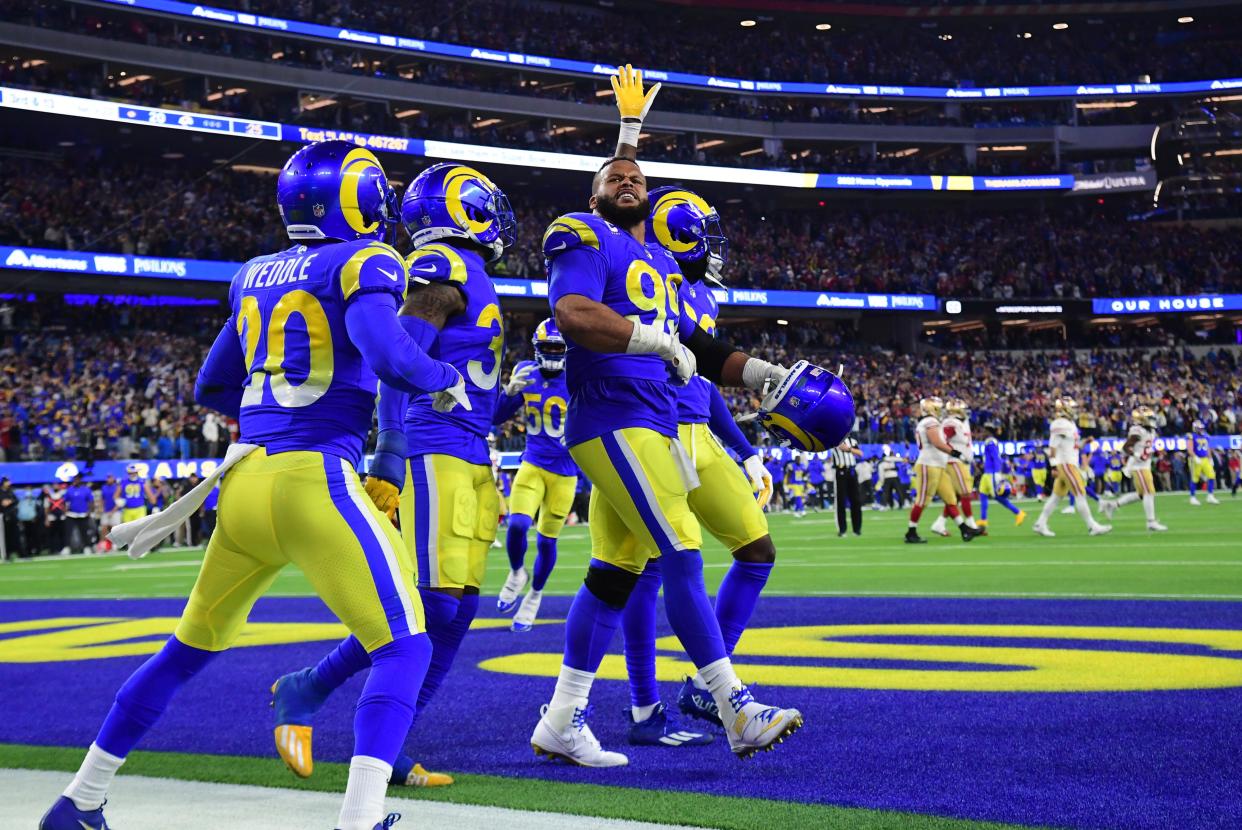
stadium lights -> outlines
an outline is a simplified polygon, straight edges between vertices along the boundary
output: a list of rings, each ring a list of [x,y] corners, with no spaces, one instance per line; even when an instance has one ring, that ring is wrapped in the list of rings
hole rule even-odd
[[[152,76],[145,74],[135,75],[136,76],[125,77],[116,82],[118,86],[126,87],[136,83],[147,81],[152,79]]]
[[[1020,39],[1029,39],[1033,36],[1031,32],[1025,32],[1016,36]]]
[[[477,117],[475,122],[471,126],[475,129],[481,129],[501,123],[502,119],[493,117],[493,118],[482,119],[481,117]]]
[[[759,154],[764,152],[764,148],[760,147],[744,151],[742,151],[739,155],[743,157]]]
[[[995,145],[993,146],[984,146],[978,147],[977,152],[1022,152],[1028,150],[1028,145]]]
[[[562,126],[558,127],[554,127],[551,131],[550,135],[556,136],[576,132],[579,128],[576,126]]]
[[[395,117],[400,118],[405,118],[420,114],[422,110],[416,109],[405,109],[407,110],[402,110],[395,113]]]
[[[613,95],[611,88],[604,88],[596,91],[595,97],[604,97]]]
[[[282,59],[286,54],[282,51],[276,51],[271,54],[271,60],[278,60]]]
[[[311,97],[312,99],[302,105],[302,110],[314,110],[330,106],[334,106],[337,102],[336,99],[329,97],[319,98]]]
[[[696,150],[702,150],[725,144],[724,140],[718,139],[711,139],[709,140],[703,141],[696,144]]]
[[[787,326],[788,324],[788,320],[784,319],[777,319],[775,324],[782,326]]]
[[[1112,109],[1117,108],[1129,108],[1137,105],[1137,101],[1132,100],[1128,101],[1111,101],[1089,102],[1079,102],[1075,104],[1076,108],[1082,110]]]
[[[210,102],[218,101],[227,96],[231,96],[245,94],[248,90],[245,88],[231,88],[226,90],[214,92],[206,96],[206,100]]]
[[[1060,22],[1053,24],[1052,28],[1055,30],[1065,30],[1069,28],[1069,24],[1064,22]]]
[[[820,23],[815,25],[815,29],[819,31],[827,31],[831,29],[832,25],[828,23]]]
[[[1194,16],[1182,16],[1177,19],[1178,24],[1188,24],[1194,22]]]
[[[168,160],[177,160],[182,159],[185,157],[184,153],[176,152],[167,152],[162,154],[162,158]]]
[[[29,69],[44,65],[48,62],[40,59],[25,60],[20,66],[24,69]]]
[[[757,21],[750,19],[745,19],[740,22],[740,26],[746,28],[753,27],[757,25]]]

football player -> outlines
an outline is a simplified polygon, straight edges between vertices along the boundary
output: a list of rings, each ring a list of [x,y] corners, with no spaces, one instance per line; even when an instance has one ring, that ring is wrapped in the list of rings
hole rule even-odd
[[[401,218],[415,248],[403,263],[402,284],[408,274],[409,289],[401,317],[402,328],[424,348],[455,367],[463,376],[467,405],[451,412],[438,411],[427,396],[412,397],[392,385],[381,385],[378,406],[380,432],[366,481],[366,493],[390,520],[399,514],[402,543],[418,564],[418,587],[433,652],[416,704],[421,714],[442,682],[477,611],[487,552],[497,530],[499,503],[487,440],[499,404],[503,329],[498,297],[485,267],[515,241],[516,223],[505,194],[479,171],[451,162],[427,167],[409,186],[401,203]],[[312,721],[329,694],[371,663],[358,638],[350,636],[317,665],[280,677],[272,687],[277,749],[293,773],[306,778],[313,770]],[[410,786],[442,786],[452,783],[450,776],[429,772],[403,753],[392,769],[392,783]]]
[[[398,322],[397,310],[406,290],[401,257],[383,241],[396,219],[396,200],[375,155],[349,142],[331,141],[305,146],[291,157],[277,179],[277,201],[293,247],[245,263],[229,286],[231,316],[213,344],[197,379],[196,401],[240,420],[242,436],[215,474],[167,511],[114,531],[113,538],[137,556],[199,507],[223,470],[230,472],[220,485],[219,520],[177,630],[164,646],[125,682],[73,782],[40,823],[42,830],[96,830],[106,827],[102,809],[110,781],[130,751],[157,720],[176,691],[235,640],[253,605],[288,563],[297,564],[335,615],[350,628],[373,667],[356,709],[354,753],[338,825],[343,830],[375,830],[384,819],[383,801],[392,766],[413,716],[415,701],[431,652],[410,561],[394,528],[366,497],[356,470],[373,417],[377,379],[417,395],[438,389],[435,405],[444,409],[465,398],[462,379],[453,366],[430,359]],[[302,349],[286,348],[301,331]]]
[[[1206,500],[1209,504],[1220,504],[1215,495],[1216,474],[1212,452],[1203,422],[1195,419],[1192,426],[1192,431],[1187,437],[1189,469],[1191,485],[1190,492],[1190,504],[1196,506],[1201,505],[1196,495],[1200,483],[1204,484],[1207,493]]]
[[[568,614],[564,658],[554,692],[530,738],[535,752],[590,766],[616,766],[629,762],[623,754],[604,751],[586,721],[592,683],[626,604],[653,551],[658,551],[669,621],[718,705],[732,751],[741,758],[773,746],[803,724],[801,712],[757,703],[735,674],[703,583],[700,530],[686,496],[698,483],[693,461],[678,439],[675,383],[684,385],[697,371],[714,382],[761,391],[779,384],[789,371],[736,350],[713,337],[685,313],[679,294],[683,278],[672,256],[645,241],[646,220],[651,210],[645,177],[635,161],[613,157],[603,163],[592,181],[591,213],[571,213],[553,221],[542,240],[549,271],[549,302],[567,345],[566,375],[570,396],[565,439],[574,460],[593,484],[589,515],[593,558]],[[643,95],[640,75],[625,67],[614,80],[629,145],[637,146],[637,132],[656,88]]]
[[[799,518],[805,516],[805,498],[807,478],[807,467],[800,454],[795,452],[785,467],[784,476],[785,491],[791,500],[791,505],[794,517]]]
[[[977,527],[973,515],[971,501],[973,489],[973,466],[974,452],[969,417],[970,413],[968,405],[962,398],[950,398],[945,405],[946,415],[941,424],[943,436],[950,446],[961,453],[961,458],[951,458],[947,460],[945,469],[959,501],[966,524],[973,528]],[[948,536],[946,519],[948,515],[947,507],[931,526],[931,531],[942,536]]]
[[[946,505],[945,512],[956,522],[963,541],[969,542],[981,534],[980,530],[969,526],[958,509],[956,491],[945,470],[949,459],[961,460],[964,456],[961,451],[951,446],[944,438],[941,427],[941,416],[945,407],[941,398],[933,396],[921,399],[919,405],[921,418],[916,425],[916,441],[919,451],[916,463],[916,498],[910,513],[908,529],[903,541],[913,544],[927,543],[917,532],[918,523],[925,508],[933,495],[939,495]]]
[[[1048,521],[1060,499],[1068,493],[1074,497],[1074,507],[1087,526],[1091,536],[1102,535],[1111,531],[1112,526],[1097,522],[1091,514],[1083,475],[1080,466],[1080,434],[1075,422],[1077,414],[1077,402],[1070,397],[1059,397],[1053,402],[1054,417],[1050,424],[1050,434],[1048,446],[1048,457],[1054,479],[1052,491],[1033,527],[1034,532],[1044,537],[1052,537],[1056,535],[1048,526]]]
[[[121,523],[134,521],[147,515],[148,511],[148,503],[154,502],[154,494],[149,481],[143,480],[141,476],[141,466],[135,463],[131,463],[126,467],[127,477],[122,489],[123,497],[123,505],[121,509]]]
[[[1155,518],[1155,490],[1151,467],[1157,417],[1151,407],[1143,405],[1131,411],[1131,426],[1120,454],[1125,460],[1123,471],[1126,476],[1132,479],[1135,490],[1116,499],[1101,501],[1101,509],[1110,520],[1118,508],[1140,500],[1146,517],[1146,526],[1149,531],[1160,532],[1169,530]]]
[[[522,599],[510,628],[516,632],[530,632],[538,612],[544,587],[557,562],[557,541],[572,506],[577,487],[578,470],[562,441],[569,396],[564,375],[566,344],[552,317],[538,324],[532,338],[535,360],[519,363],[512,374],[528,376],[532,383],[523,393],[526,444],[518,471],[513,481],[507,542],[510,572],[498,596],[497,609],[504,613],[511,612],[529,579],[524,564],[528,543],[528,532],[537,515],[536,555],[529,591]]]
[[[1007,465],[1000,451],[1000,446],[996,435],[1000,425],[992,420],[983,424],[983,473],[979,485],[981,515],[979,523],[986,528],[988,521],[989,498],[994,499],[1015,515],[1015,526],[1019,526],[1026,520],[1026,513],[1011,502],[1013,491]]]
[[[698,374],[676,389],[679,442],[689,451],[700,485],[688,492],[688,505],[700,524],[731,552],[733,561],[718,591],[715,609],[727,653],[731,655],[754,610],[777,557],[762,509],[772,494],[772,483],[760,456],[740,430],[718,388]],[[727,258],[727,240],[721,230],[717,211],[697,194],[680,188],[664,187],[651,191],[652,211],[646,226],[648,243],[672,254],[685,278],[679,296],[685,314],[709,334],[715,337],[719,307],[710,282],[720,286],[722,270]],[[675,747],[708,744],[713,736],[681,728],[665,711],[656,682],[656,603],[661,584],[659,558],[650,558],[624,610],[622,625],[631,693],[630,744]],[[716,703],[700,676],[685,679],[678,703],[684,713],[720,724]],[[743,462],[741,467],[727,454],[722,442]]]

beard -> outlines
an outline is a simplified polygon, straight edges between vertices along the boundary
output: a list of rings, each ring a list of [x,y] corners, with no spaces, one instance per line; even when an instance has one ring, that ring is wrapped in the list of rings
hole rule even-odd
[[[647,198],[637,204],[624,206],[619,205],[615,197],[600,195],[596,195],[596,211],[606,220],[620,227],[629,228],[641,223],[647,219],[651,211],[651,203]]]

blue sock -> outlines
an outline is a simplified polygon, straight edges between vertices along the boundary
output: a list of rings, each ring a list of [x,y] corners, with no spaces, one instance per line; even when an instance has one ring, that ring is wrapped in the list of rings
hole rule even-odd
[[[803,498],[799,496],[794,498],[794,507],[795,511],[800,512],[803,510]]]
[[[430,615],[428,619],[428,633],[434,646],[429,668],[418,696],[418,708],[420,712],[427,706],[450,669],[464,637],[477,613],[479,602],[479,593],[464,593],[460,600],[455,600],[455,614],[450,620],[437,622],[437,629],[434,633],[431,628]]]
[[[333,691],[342,685],[355,674],[371,665],[371,661],[364,648],[354,635],[350,635],[323,658],[312,670],[311,679],[314,686],[325,698]]]
[[[534,565],[531,585],[533,590],[542,591],[556,564],[557,558],[557,540],[538,533],[536,538],[537,548],[537,555]]]
[[[995,496],[996,500],[1003,506],[1016,515],[1021,512],[1019,508],[1012,504],[1012,503],[1007,496]]]
[[[684,649],[696,666],[700,668],[728,656],[718,622],[707,595],[703,581],[701,552],[697,550],[665,552],[660,559],[664,577],[665,605],[667,617]]]
[[[737,642],[747,626],[756,606],[759,596],[771,573],[774,563],[754,563],[735,560],[726,574],[717,593],[716,614],[727,653],[731,655]]]
[[[217,654],[182,644],[175,636],[169,638],[161,649],[133,673],[117,692],[114,702],[94,742],[102,749],[112,755],[124,758],[163,714],[174,694]]]
[[[661,584],[660,559],[650,559],[631,594],[622,614],[622,628],[624,640],[624,650],[630,689],[632,706],[650,706],[661,701],[656,675],[656,605]]]
[[[989,499],[988,495],[980,493],[980,521],[987,521]]]
[[[1209,495],[1214,495],[1215,485],[1215,479],[1213,478],[1207,480],[1206,487],[1207,485],[1207,491]]]
[[[1085,489],[1085,492],[1088,497],[1097,502],[1099,502],[1099,497],[1093,485],[1088,484]]]
[[[582,671],[596,673],[621,620],[622,608],[607,604],[594,595],[584,584],[576,594],[566,619],[565,651],[563,661],[566,666]],[[590,563],[591,567],[617,569],[613,566],[593,558]]]
[[[356,708],[354,722],[355,741],[353,754],[374,757],[391,764],[396,760],[413,721],[416,700],[431,658],[432,644],[427,634],[402,637],[379,648],[370,654],[372,666]]]
[[[532,522],[531,517],[521,514],[514,514],[510,519],[506,539],[506,546],[511,570],[517,571],[523,567],[528,545],[527,534]]]

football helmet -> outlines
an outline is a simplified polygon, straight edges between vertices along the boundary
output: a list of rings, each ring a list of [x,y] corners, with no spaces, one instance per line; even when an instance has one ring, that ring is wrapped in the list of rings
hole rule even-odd
[[[801,360],[794,364],[780,384],[765,397],[760,406],[757,419],[781,444],[809,452],[821,452],[836,446],[852,429],[855,418],[855,407],[851,393],[840,378],[825,368]]]
[[[1142,405],[1133,409],[1131,413],[1131,418],[1132,422],[1149,428],[1155,428],[1157,421],[1156,414],[1150,406]]]
[[[1077,414],[1078,408],[1077,402],[1072,397],[1059,397],[1054,400],[1053,407],[1055,416],[1059,418],[1072,418]]]
[[[948,400],[945,404],[945,411],[948,415],[963,419],[968,419],[970,412],[969,407],[963,399],[954,397]]]
[[[515,244],[517,236],[517,221],[506,194],[483,174],[473,168],[455,163],[446,162],[432,165],[417,176],[407,189],[401,203],[400,216],[415,248],[446,238],[467,239],[491,251],[490,262],[498,259],[507,247]]]
[[[1197,419],[1193,421],[1192,430],[1197,433],[1202,433],[1205,429],[1204,423],[1200,420]]]
[[[944,404],[941,398],[937,396],[930,396],[920,400],[919,404],[920,412],[923,416],[940,417],[944,410]]]
[[[679,263],[696,262],[706,259],[706,277],[723,287],[722,275],[728,252],[728,241],[722,231],[718,212],[701,197],[685,188],[666,186],[650,190],[649,197],[652,208],[647,220],[647,238],[657,240]]]
[[[130,478],[137,478],[140,474],[140,469],[139,465],[135,463],[132,463],[127,466],[126,470],[127,474]]]
[[[547,318],[538,325],[532,337],[532,344],[534,348],[535,360],[541,370],[549,372],[559,372],[564,369],[566,353],[566,342],[556,325],[554,318]]]
[[[352,241],[360,239],[386,240],[395,229],[398,217],[396,195],[379,162],[371,151],[346,141],[334,140],[310,144],[297,151],[282,168],[277,180],[277,205],[291,240],[323,240]]]

